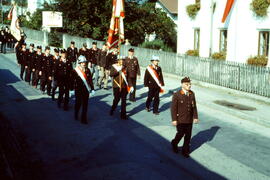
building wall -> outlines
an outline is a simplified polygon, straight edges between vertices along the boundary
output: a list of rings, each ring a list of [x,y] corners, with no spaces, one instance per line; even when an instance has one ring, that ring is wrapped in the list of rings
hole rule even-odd
[[[245,63],[249,56],[253,56],[258,54],[259,29],[270,29],[270,18],[261,18],[255,17],[253,13],[250,9],[250,4],[252,0],[236,0],[225,23],[220,23],[223,15],[227,0],[201,0],[201,8],[196,17],[195,20],[191,20],[186,13],[186,6],[195,2],[195,0],[183,0],[178,5],[179,16],[178,25],[179,28],[178,33],[178,42],[177,53],[184,54],[188,50],[194,48],[194,28],[200,28],[200,57],[209,57],[209,55],[215,52],[219,52],[220,30],[226,28],[228,29],[227,48],[227,60]],[[213,23],[212,34],[211,31],[211,3],[217,3],[213,15]],[[212,49],[211,46],[211,41],[212,43]]]

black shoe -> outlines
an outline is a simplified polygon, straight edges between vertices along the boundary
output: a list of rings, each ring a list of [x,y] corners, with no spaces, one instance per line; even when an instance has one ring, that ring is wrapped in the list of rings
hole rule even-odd
[[[81,121],[82,124],[88,124],[88,122],[86,121]]]
[[[159,115],[159,112],[153,112],[153,114],[158,115]]]
[[[111,117],[113,114],[113,110],[110,110],[110,113],[109,113]]]
[[[189,153],[183,152],[182,151],[182,155],[186,158],[189,158],[190,157]]]
[[[172,142],[174,141],[171,141],[171,143],[172,149],[174,153],[178,153],[179,152],[178,147],[177,145]]]
[[[148,112],[150,112],[150,108],[145,107],[147,108],[144,109]]]
[[[107,90],[109,89],[106,87],[102,89]]]
[[[55,96],[52,96],[52,101],[55,101]]]
[[[127,120],[129,118],[125,115],[121,115],[120,118],[123,120]]]

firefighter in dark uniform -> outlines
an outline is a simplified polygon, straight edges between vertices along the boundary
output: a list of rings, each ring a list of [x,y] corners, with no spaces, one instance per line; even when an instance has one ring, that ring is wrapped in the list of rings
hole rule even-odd
[[[135,96],[136,91],[136,87],[137,75],[140,79],[140,68],[138,60],[134,55],[134,49],[132,48],[131,47],[128,51],[128,56],[124,61],[124,66],[126,67],[127,73],[128,82],[134,89],[134,90],[131,94],[130,92],[129,99],[130,101],[134,102],[136,101]]]
[[[162,87],[164,86],[164,82],[162,72],[162,70],[160,66],[158,66],[159,61],[159,57],[155,56],[153,56],[151,61],[151,65],[148,66],[145,72],[144,79],[144,86],[147,87],[148,87],[148,96],[146,102],[146,109],[149,113],[150,111],[150,106],[153,99],[154,97],[153,106],[153,113],[157,115],[159,114],[159,104],[160,100],[159,97],[159,93],[163,90]],[[157,77],[156,78],[156,80],[155,80],[153,76]],[[156,81],[157,79],[158,81],[158,82]]]
[[[66,50],[61,50],[61,56],[60,60],[56,61],[55,70],[54,75],[58,84],[59,90],[58,102],[57,103],[59,108],[61,108],[61,105],[64,98],[64,110],[67,111],[68,109],[69,95],[70,83],[70,79],[72,70],[72,66],[71,61],[69,61],[66,57]]]
[[[37,46],[37,50],[35,55],[33,57],[33,65],[32,63],[33,69],[32,84],[34,88],[37,88],[38,83],[39,83],[41,71],[42,65],[42,59],[43,55],[42,52],[42,48],[41,46]]]
[[[71,80],[72,84],[71,89],[75,89],[75,119],[77,120],[79,116],[79,111],[82,106],[81,119],[81,123],[86,124],[88,123],[87,118],[88,101],[90,92],[93,95],[95,93],[93,84],[92,79],[92,75],[90,70],[87,66],[87,61],[85,57],[81,55],[78,59],[78,64],[79,64],[72,72],[71,76]],[[79,71],[82,76],[78,75],[78,71]],[[82,79],[84,76],[84,80]]]
[[[119,57],[117,63],[112,65],[110,72],[110,75],[113,79],[113,92],[114,98],[112,106],[110,111],[110,115],[113,115],[114,112],[120,100],[121,100],[121,113],[120,118],[125,120],[126,118],[127,120],[126,109],[126,98],[128,93],[129,85],[127,79],[127,75],[125,67],[123,65],[123,61],[124,57]],[[131,87],[132,90],[131,91],[135,90]]]
[[[36,52],[35,52],[34,48],[34,44],[31,43],[28,51],[26,65],[27,66],[25,76],[25,81],[29,83],[30,86],[32,72],[33,68],[32,66],[33,64],[34,58],[33,58]]]
[[[28,51],[26,48],[26,43],[24,43],[26,42],[22,43],[22,45],[18,53],[18,64],[21,66],[20,77],[23,81],[23,74],[24,76],[27,61]]]
[[[60,49],[56,48],[54,49],[54,53],[52,65],[52,99],[54,102],[55,98],[55,93],[58,86],[58,82],[56,78],[55,73],[58,63],[59,62],[61,57],[60,58],[59,50]],[[63,52],[66,53],[66,51]]]
[[[100,76],[98,81],[98,85],[101,90],[102,82],[104,82],[104,87],[103,87],[106,91],[108,88],[108,81],[109,71],[107,70],[106,69],[108,59],[107,57],[108,53],[107,46],[106,44],[103,44],[103,46],[101,50],[99,51],[98,56],[98,65],[100,68]]]
[[[98,55],[100,50],[101,49],[97,48],[97,42],[93,42],[92,44],[92,48],[89,49],[89,60],[90,58],[89,64],[90,70],[91,68],[92,75],[94,75],[94,83],[97,87],[98,85],[99,71],[99,67],[97,63],[98,59]]]
[[[177,132],[175,137],[171,142],[172,148],[175,153],[178,153],[178,144],[184,135],[184,144],[182,149],[182,153],[184,157],[188,158],[190,153],[190,143],[192,131],[192,127],[193,123],[199,123],[195,97],[195,96],[194,92],[190,90],[191,88],[191,83],[190,78],[186,77],[181,80],[182,85],[182,89],[178,91],[174,94],[172,98],[171,109],[172,124],[177,127]]]
[[[46,86],[47,94],[47,95],[51,96],[51,92],[52,74],[52,67],[53,57],[50,53],[50,47],[46,46],[48,47],[45,47],[45,52],[42,57],[41,78],[41,90],[44,95],[45,93],[45,88]]]
[[[71,46],[67,48],[67,58],[72,62],[73,66],[74,69],[76,65],[76,61],[78,57],[78,50],[75,46],[75,42],[73,41],[71,41],[70,45]]]

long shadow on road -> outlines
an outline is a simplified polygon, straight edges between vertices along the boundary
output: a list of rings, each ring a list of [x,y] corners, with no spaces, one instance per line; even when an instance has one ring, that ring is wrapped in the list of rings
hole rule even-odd
[[[139,120],[130,118],[128,121],[119,120],[117,112],[112,118],[108,113],[111,106],[105,100],[113,100],[108,96],[111,94],[105,94],[101,91],[94,97],[90,99],[89,104],[88,114],[90,125],[83,125],[73,119],[73,110],[66,112],[57,108],[54,102],[45,97],[33,100],[28,100],[20,92],[14,89],[11,92],[9,84],[19,81],[17,77],[9,71],[0,69],[0,96],[2,97],[0,111],[7,119],[16,130],[17,134],[23,135],[27,144],[27,151],[34,155],[28,157],[30,162],[40,159],[38,166],[39,170],[33,168],[34,171],[39,172],[43,178],[38,179],[73,179],[120,179],[212,179],[225,179],[224,177],[208,169],[192,158],[185,159],[179,155],[172,154],[169,141],[151,129],[138,122]],[[206,140],[202,138],[205,134],[209,140],[214,134],[203,132],[194,139],[198,143],[197,148]],[[141,106],[134,110],[134,114],[140,112]],[[22,98],[23,100],[19,102],[14,101],[14,98]],[[27,174],[21,173],[21,175],[27,178]],[[27,170],[23,168],[19,171]]]

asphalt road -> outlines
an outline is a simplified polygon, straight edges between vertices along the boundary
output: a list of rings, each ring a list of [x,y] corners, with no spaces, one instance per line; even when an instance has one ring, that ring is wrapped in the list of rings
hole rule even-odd
[[[39,179],[92,180],[98,179],[115,180],[146,180],[215,179],[264,180],[270,179],[270,133],[268,124],[270,120],[269,112],[270,104],[267,98],[258,100],[240,93],[233,93],[224,89],[204,87],[201,83],[194,84],[193,89],[196,95],[198,105],[200,124],[193,126],[193,133],[191,145],[192,152],[190,159],[185,159],[179,154],[175,154],[171,151],[170,140],[174,137],[176,130],[170,123],[170,114],[169,110],[172,92],[179,88],[179,79],[165,77],[165,81],[167,93],[162,95],[160,106],[161,114],[157,116],[145,111],[146,89],[142,84],[142,79],[138,80],[137,102],[128,104],[127,110],[130,117],[128,121],[120,120],[119,115],[116,111],[113,117],[109,116],[109,112],[112,101],[112,90],[97,90],[96,95],[89,100],[88,116],[89,124],[84,126],[74,119],[73,112],[74,98],[70,102],[70,110],[66,112],[57,108],[56,102],[54,102],[47,96],[34,89],[18,78],[19,68],[16,63],[14,54],[1,55],[0,54],[0,105],[1,121],[8,121],[18,137],[23,137],[27,158],[37,167],[29,166],[39,173]],[[215,100],[226,100],[231,102],[250,106],[256,109],[252,111],[243,111],[215,104]]]

